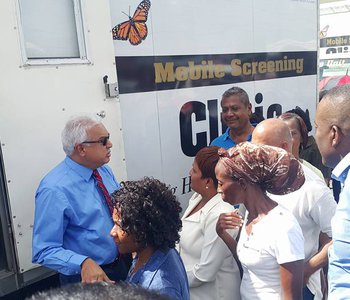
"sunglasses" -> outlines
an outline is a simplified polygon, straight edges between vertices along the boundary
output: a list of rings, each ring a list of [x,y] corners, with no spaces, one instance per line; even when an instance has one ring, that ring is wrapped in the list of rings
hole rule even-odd
[[[110,135],[103,137],[100,139],[96,141],[85,141],[80,144],[85,144],[98,143],[102,145],[102,146],[106,146],[109,140],[110,136]]]

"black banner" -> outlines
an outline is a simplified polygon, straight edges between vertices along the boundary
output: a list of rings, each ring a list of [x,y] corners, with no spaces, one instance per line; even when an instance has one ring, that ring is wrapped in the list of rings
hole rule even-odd
[[[116,57],[116,61],[119,89],[121,94],[185,88],[238,83],[242,82],[311,75],[317,74],[317,51],[303,51],[301,52],[253,53],[245,54],[190,55],[166,56],[130,56]]]
[[[327,47],[344,46],[349,46],[350,44],[350,36],[348,35],[346,36],[327,37],[326,38],[320,39],[320,47]]]

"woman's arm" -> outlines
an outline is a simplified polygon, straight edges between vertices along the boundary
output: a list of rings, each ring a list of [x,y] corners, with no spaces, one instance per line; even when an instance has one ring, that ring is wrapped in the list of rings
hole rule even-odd
[[[225,243],[229,249],[236,260],[238,263],[237,248],[237,243],[235,239],[226,231],[229,229],[238,229],[242,227],[243,221],[242,217],[239,214],[239,210],[235,210],[235,211],[228,213],[222,213],[219,217],[216,226],[216,231],[218,235]]]
[[[331,244],[333,243],[331,238],[326,234],[322,232],[320,234],[320,247],[318,252],[312,257],[307,261],[305,261],[304,266],[304,286],[308,283],[310,276],[318,270],[327,265],[328,263],[328,250]]]
[[[302,299],[303,276],[304,260],[299,260],[297,261],[289,262],[280,265],[280,272],[281,284],[283,295],[283,300],[297,300]]]

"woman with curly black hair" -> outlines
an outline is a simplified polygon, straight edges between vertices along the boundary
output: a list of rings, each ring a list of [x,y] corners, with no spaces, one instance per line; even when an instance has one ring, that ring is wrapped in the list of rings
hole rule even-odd
[[[114,206],[113,220],[115,224],[111,231],[111,235],[115,241],[121,254],[130,253],[136,253],[132,266],[127,277],[127,281],[141,286],[147,289],[156,290],[160,293],[166,295],[172,299],[189,299],[189,291],[186,273],[183,263],[178,253],[174,248],[179,239],[179,231],[181,227],[180,213],[181,209],[180,205],[171,191],[165,184],[155,179],[146,177],[142,180],[136,181],[126,181],[121,189],[112,193],[112,199]]]

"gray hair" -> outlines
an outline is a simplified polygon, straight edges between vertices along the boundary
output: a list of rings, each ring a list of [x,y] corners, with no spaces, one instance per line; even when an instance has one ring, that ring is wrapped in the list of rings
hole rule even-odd
[[[79,144],[85,141],[89,138],[87,132],[92,128],[97,125],[101,124],[101,119],[96,115],[85,115],[83,116],[76,116],[71,118],[66,124],[61,134],[63,149],[67,156],[69,156],[73,153],[75,145]]]
[[[234,96],[238,96],[242,104],[243,104],[247,107],[250,103],[249,97],[246,91],[243,89],[239,87],[231,87],[231,88],[225,91],[222,96],[222,100],[229,97]]]

